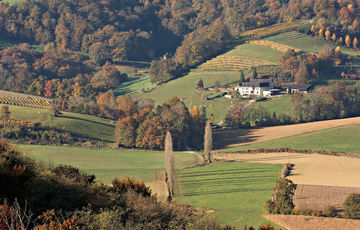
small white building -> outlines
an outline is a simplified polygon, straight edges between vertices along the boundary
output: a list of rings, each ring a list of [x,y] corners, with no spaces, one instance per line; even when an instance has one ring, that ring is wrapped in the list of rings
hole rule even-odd
[[[252,79],[248,82],[245,82],[240,85],[240,84],[234,88],[235,90],[239,92],[241,96],[262,96],[267,97],[272,95],[272,92],[274,88],[274,84],[271,80],[257,79]]]

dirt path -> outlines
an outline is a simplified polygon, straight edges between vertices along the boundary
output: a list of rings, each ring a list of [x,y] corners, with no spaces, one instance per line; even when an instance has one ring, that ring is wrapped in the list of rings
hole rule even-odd
[[[351,118],[331,120],[299,124],[279,126],[259,128],[255,129],[238,129],[213,131],[214,139],[214,144],[215,148],[233,147],[235,146],[251,144],[266,141],[292,136],[315,131],[347,125],[356,124],[360,124],[360,117],[354,117],[356,118]]]
[[[288,178],[297,184],[320,185],[337,186],[360,187],[360,158],[354,158],[342,156],[335,156],[316,154],[306,154],[284,153],[265,153],[263,154],[216,154],[213,156],[217,159],[234,160],[238,161],[262,163],[279,164],[291,163],[295,164],[294,170]]]
[[[359,229],[360,224],[360,220],[354,220],[335,218],[330,218],[316,217],[308,216],[286,215],[265,215],[264,217],[269,220],[289,230],[315,230],[313,229],[320,230],[350,230]]]

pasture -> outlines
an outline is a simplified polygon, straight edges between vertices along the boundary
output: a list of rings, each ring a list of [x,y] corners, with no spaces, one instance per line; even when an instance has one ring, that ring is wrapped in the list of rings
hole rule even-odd
[[[249,149],[268,148],[280,148],[285,147],[304,150],[319,150],[338,151],[352,153],[360,153],[360,136],[354,134],[360,132],[360,117],[353,117],[355,118],[338,119],[289,125],[268,127],[249,129],[239,129],[216,131],[214,133],[215,147],[226,148],[218,151],[225,152],[235,152]]]
[[[12,119],[30,121],[35,122],[39,122],[44,124],[53,126],[59,129],[67,131],[76,136],[84,137],[106,142],[114,142],[114,131],[115,123],[114,121],[101,118],[93,116],[75,113],[67,112],[62,112],[61,116],[54,117],[48,109],[34,108],[17,106],[9,105],[9,109],[11,113],[10,116]]]
[[[150,89],[152,86],[152,84],[150,80],[150,76],[142,77],[133,76],[129,76],[128,80],[115,89],[115,92],[117,96],[133,93],[141,93],[142,91]]]
[[[256,102],[256,104],[257,104],[267,109],[271,115],[274,113],[278,114],[276,115],[285,114],[290,115],[293,107],[293,103],[291,101],[291,96],[285,95],[286,96],[273,97],[269,99],[270,100]]]
[[[123,178],[128,176],[139,181],[151,182],[156,180],[157,173],[164,170],[164,153],[159,151],[125,150],[112,150],[92,149],[76,147],[50,146],[34,145],[21,145],[17,148],[22,152],[35,159],[41,161],[54,167],[60,164],[70,164],[85,172],[95,174],[97,179],[103,183],[110,183],[116,177]],[[196,160],[193,154],[187,153],[175,152],[175,162],[177,168],[194,164]]]
[[[325,46],[327,46],[331,48],[335,48],[338,46],[333,43],[333,42],[322,39],[315,38],[308,35],[304,34],[294,31],[289,31],[291,32],[286,32],[268,37],[265,38],[265,40],[273,41],[294,47],[308,53],[316,53],[320,52],[323,48]],[[345,54],[355,57],[357,56],[357,51],[343,47],[341,47],[341,51]]]
[[[259,227],[263,222],[270,223],[261,217],[265,213],[264,204],[272,195],[272,189],[275,184],[275,180],[279,178],[282,167],[281,165],[262,164],[229,162],[224,162],[203,166],[199,166],[178,171],[178,175],[176,181],[175,201],[179,203],[186,204],[196,207],[200,207],[214,211],[214,215],[218,218],[223,225],[227,224],[234,225],[238,224]]]

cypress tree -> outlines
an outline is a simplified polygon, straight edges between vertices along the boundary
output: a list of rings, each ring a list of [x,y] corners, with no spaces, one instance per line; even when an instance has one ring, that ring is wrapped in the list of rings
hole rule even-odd
[[[165,149],[164,153],[165,157],[165,165],[167,177],[167,182],[168,186],[169,194],[170,197],[174,195],[174,185],[175,171],[174,162],[173,145],[171,133],[168,131],[167,130],[165,141]]]
[[[211,158],[212,144],[212,131],[210,121],[207,121],[205,128],[204,141],[204,155],[207,159],[208,162],[211,162]]]

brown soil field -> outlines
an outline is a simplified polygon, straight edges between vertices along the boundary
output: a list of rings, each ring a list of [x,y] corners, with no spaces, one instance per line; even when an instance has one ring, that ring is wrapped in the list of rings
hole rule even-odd
[[[315,131],[347,125],[356,124],[360,124],[360,117],[354,117],[356,118],[351,118],[331,120],[289,125],[269,127],[249,129],[241,129],[219,130],[213,130],[214,143],[214,147],[218,149],[226,147],[231,147],[256,143],[266,141],[287,137]]]
[[[354,158],[343,156],[336,156],[317,154],[280,153],[243,154],[236,154],[232,153],[226,154],[217,154],[213,154],[215,159],[224,160],[231,160],[249,162],[267,163],[274,164],[280,164],[291,163],[295,164],[294,168],[288,178],[297,184],[317,185],[334,186],[356,187],[360,187],[360,182],[359,178],[360,172],[360,158]]]
[[[329,186],[313,185],[301,185],[299,184],[295,192],[294,201],[295,206],[299,210],[309,209],[316,210],[320,210],[324,207],[329,206],[329,205],[334,206],[339,210],[343,210],[343,204],[346,199],[350,194],[355,193],[360,193],[360,188],[350,187]]]
[[[331,218],[315,217],[309,216],[287,215],[265,215],[264,217],[269,220],[289,230],[351,230],[360,229],[360,220],[355,220],[335,218]]]

